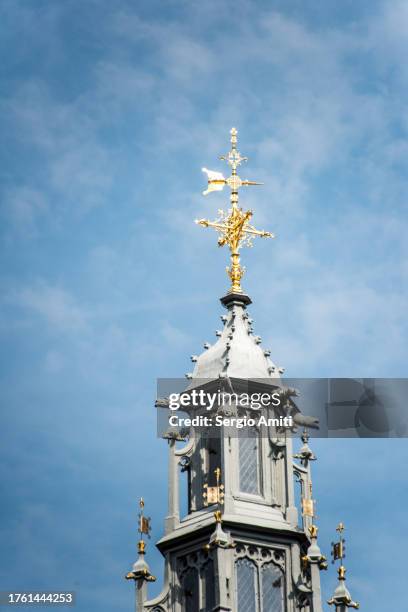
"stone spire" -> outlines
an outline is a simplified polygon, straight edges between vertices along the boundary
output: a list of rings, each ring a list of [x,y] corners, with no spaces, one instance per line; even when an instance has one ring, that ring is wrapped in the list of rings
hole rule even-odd
[[[311,466],[311,462],[317,459],[309,445],[309,433],[305,427],[301,437],[303,444],[298,453],[293,457],[300,460],[300,466],[296,465],[295,474],[301,483],[303,527],[304,531],[309,537],[310,542],[305,555],[302,556],[302,564],[305,571],[309,572],[312,589],[311,599],[312,599],[312,610],[322,612],[320,570],[326,570],[328,566],[326,558],[321,551],[317,541],[318,533],[318,528],[315,523],[316,516],[315,505],[315,501],[313,497]]]
[[[216,342],[212,345],[208,343],[204,344],[205,351],[199,356],[192,356],[192,360],[195,365],[193,372],[188,378],[199,379],[215,379],[224,377],[237,378],[279,379],[284,370],[273,363],[270,358],[270,351],[261,347],[261,336],[254,334],[253,327],[254,322],[247,312],[246,306],[252,302],[247,296],[230,294],[221,299],[222,304],[227,308],[227,313],[221,316],[224,329],[216,332]]]
[[[231,166],[231,176],[225,179],[222,173],[202,168],[208,177],[208,188],[204,191],[204,195],[214,191],[221,191],[226,184],[231,189],[230,200],[231,208],[226,212],[219,210],[219,218],[213,222],[203,219],[195,221],[200,225],[213,228],[219,233],[218,246],[228,245],[231,253],[231,267],[226,269],[232,282],[227,294],[220,300],[228,313],[222,316],[223,329],[216,331],[217,340],[215,344],[204,343],[205,352],[197,357],[193,355],[191,359],[195,364],[194,371],[185,376],[194,379],[238,378],[279,379],[284,369],[275,365],[269,357],[271,352],[261,347],[261,337],[253,334],[253,322],[246,309],[252,300],[242,291],[241,280],[245,270],[240,263],[240,250],[242,246],[252,246],[253,237],[275,237],[269,232],[257,230],[249,222],[253,211],[244,212],[239,206],[239,188],[244,186],[261,184],[254,181],[242,180],[237,173],[237,169],[247,158],[241,156],[237,148],[237,129],[231,128],[231,150],[220,158]]]
[[[320,573],[327,565],[318,545],[310,465],[316,458],[309,446],[309,437],[306,429],[302,436],[303,445],[294,460],[291,430],[277,424],[257,424],[253,427],[235,430],[228,424],[229,420],[252,420],[258,413],[256,407],[243,401],[243,395],[278,394],[281,401],[267,408],[269,416],[292,415],[294,426],[319,427],[316,419],[301,414],[295,402],[296,390],[285,387],[280,377],[284,370],[271,362],[269,350],[262,349],[260,337],[253,333],[253,322],[246,309],[252,300],[242,291],[241,280],[244,271],[240,264],[239,249],[254,236],[272,236],[249,225],[252,211],[245,212],[237,205],[240,186],[256,184],[238,177],[237,168],[244,159],[237,149],[237,130],[231,131],[231,150],[224,158],[232,168],[231,176],[227,179],[221,174],[204,169],[208,176],[208,192],[221,190],[226,184],[231,190],[231,209],[214,222],[199,220],[200,225],[214,228],[219,234],[219,246],[228,245],[231,252],[231,264],[228,272],[232,285],[221,301],[227,312],[222,316],[223,328],[216,332],[216,342],[212,345],[206,342],[201,356],[193,355],[194,371],[185,375],[189,380],[183,393],[191,397],[200,390],[216,397],[210,407],[192,402],[183,403],[183,411],[192,416],[221,418],[221,425],[214,429],[192,425],[185,432],[169,426],[163,435],[169,446],[169,490],[165,532],[156,544],[165,561],[165,576],[162,592],[150,601],[146,600],[146,582],[154,580],[146,563],[143,536],[150,532],[150,522],[141,511],[139,529],[141,536],[138,560],[127,577],[136,583],[138,612],[245,612],[249,610],[283,612],[322,612]],[[187,500],[185,516],[181,515],[179,501],[180,471],[185,486]],[[295,481],[301,485],[302,517],[296,504]],[[169,396],[157,399],[156,406],[169,409]],[[225,390],[231,403],[226,407],[222,399]]]
[[[145,535],[150,538],[150,533],[151,529],[150,522],[150,517],[144,517],[144,501],[141,497],[139,504],[140,507],[138,532],[140,533],[140,539],[138,543],[138,560],[133,564],[132,569],[125,577],[128,580],[134,580],[136,591],[136,611],[141,611],[147,599],[147,582],[153,582],[157,580],[151,573],[145,558],[146,550],[146,543],[142,537]]]
[[[218,466],[214,471],[216,479],[216,485],[210,487],[207,482],[204,485],[204,491],[203,495],[204,499],[204,506],[208,507],[209,505],[216,504],[217,508],[214,512],[214,516],[216,524],[215,528],[211,536],[208,544],[204,548],[208,551],[214,548],[234,548],[235,546],[230,534],[225,533],[222,527],[222,520],[224,500],[225,495],[224,490],[224,486],[221,482],[221,470]]]

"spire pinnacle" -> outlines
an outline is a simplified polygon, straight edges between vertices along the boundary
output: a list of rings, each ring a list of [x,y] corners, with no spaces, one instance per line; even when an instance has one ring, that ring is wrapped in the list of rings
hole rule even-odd
[[[217,504],[217,508],[214,512],[214,516],[216,525],[215,529],[210,538],[210,542],[203,547],[208,553],[213,547],[224,548],[233,548],[235,545],[230,535],[230,534],[225,533],[222,527],[222,507],[224,503],[224,485],[220,484],[221,480],[221,470],[218,466],[214,471],[216,479],[216,486],[208,486],[207,482],[203,487],[204,489],[203,495],[204,501],[204,506],[208,506],[213,504]]]
[[[146,543],[143,538],[144,534],[150,539],[151,525],[151,521],[150,517],[144,517],[144,508],[145,504],[143,498],[140,498],[139,503],[140,511],[138,515],[138,531],[140,534],[140,539],[137,546],[138,552],[138,559],[134,564],[131,571],[125,577],[127,580],[144,581],[154,582],[156,579],[151,573],[148,565],[145,559],[146,549]]]
[[[347,608],[359,609],[359,603],[353,601],[345,583],[346,579],[346,569],[343,564],[345,554],[345,550],[343,534],[345,527],[341,521],[336,529],[339,535],[339,540],[336,542],[332,542],[332,563],[339,559],[340,564],[337,570],[338,574],[338,584],[331,599],[327,601],[329,605],[335,605],[337,611],[341,612]]]
[[[309,565],[316,565],[319,570],[326,570],[328,566],[327,563],[326,557],[322,554],[317,542],[318,532],[318,527],[313,523],[309,526],[308,530],[311,541],[306,554],[301,559],[304,567],[307,567]]]
[[[310,436],[305,426],[301,438],[303,445],[297,454],[294,455],[294,458],[300,459],[303,466],[307,467],[310,461],[316,460],[316,457],[310,448],[308,443],[310,438]]]
[[[240,265],[240,247],[245,246],[252,247],[252,239],[257,236],[264,238],[273,238],[274,234],[262,230],[258,230],[249,223],[253,213],[249,210],[245,212],[238,206],[239,198],[239,190],[241,186],[258,185],[262,184],[254,181],[242,180],[237,173],[237,168],[243,161],[247,161],[247,157],[242,157],[237,148],[237,131],[235,127],[230,130],[231,138],[231,149],[227,154],[219,157],[231,166],[231,174],[230,178],[225,178],[221,172],[213,171],[203,168],[208,178],[208,186],[203,195],[216,191],[222,191],[225,185],[229,186],[231,190],[230,198],[231,208],[226,212],[222,210],[218,211],[219,216],[214,222],[204,219],[196,220],[197,224],[215,229],[219,233],[218,246],[228,245],[231,253],[231,266],[226,269],[232,283],[228,293],[242,294],[241,280],[246,270]]]

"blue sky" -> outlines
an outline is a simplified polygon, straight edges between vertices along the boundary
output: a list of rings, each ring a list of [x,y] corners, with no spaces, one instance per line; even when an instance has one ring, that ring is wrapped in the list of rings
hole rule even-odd
[[[216,248],[216,237],[193,223],[195,217],[213,217],[227,199],[218,193],[203,199],[204,179],[200,167],[223,169],[216,156],[227,151],[229,128],[238,127],[240,151],[250,158],[241,176],[265,182],[264,187],[246,191],[242,205],[255,210],[254,224],[277,233],[276,241],[263,241],[242,255],[247,271],[244,286],[252,298],[256,331],[289,376],[406,376],[407,350],[407,173],[408,5],[401,1],[268,1],[88,1],[1,0],[1,235],[1,499],[1,588],[72,588],[78,590],[78,611],[132,610],[132,588],[121,579],[135,558],[137,499],[143,493],[154,522],[154,541],[162,533],[166,494],[166,444],[155,438],[154,394],[156,377],[178,377],[190,370],[189,359],[219,326],[219,297],[225,293],[227,253]],[[407,441],[335,441],[315,441],[319,460],[315,468],[322,548],[328,553],[334,527],[341,518],[347,524],[351,595],[371,612],[402,608],[405,523]],[[150,545],[149,558],[155,574],[162,576],[160,555]],[[325,598],[329,597],[336,578],[333,569],[324,578]]]

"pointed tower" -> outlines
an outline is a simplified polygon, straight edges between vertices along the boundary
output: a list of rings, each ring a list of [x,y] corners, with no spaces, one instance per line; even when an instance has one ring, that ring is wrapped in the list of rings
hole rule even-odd
[[[268,408],[266,413],[276,419],[275,423],[234,430],[227,424],[217,427],[193,427],[186,432],[171,426],[165,432],[169,450],[169,480],[168,507],[164,535],[157,544],[165,559],[165,581],[162,593],[154,599],[146,601],[146,592],[141,588],[137,611],[157,612],[321,612],[320,573],[327,565],[317,543],[311,469],[315,457],[308,444],[307,430],[303,436],[303,446],[293,458],[291,430],[281,425],[284,418],[293,419],[293,426],[317,427],[316,421],[300,413],[295,404],[296,390],[285,388],[280,377],[283,371],[271,361],[269,351],[262,348],[260,337],[253,333],[253,322],[247,309],[251,302],[240,286],[244,271],[240,263],[240,248],[256,237],[273,237],[269,232],[260,231],[250,225],[251,211],[244,212],[238,205],[239,188],[257,183],[240,179],[237,167],[245,160],[237,149],[237,130],[231,129],[231,150],[223,158],[231,167],[231,177],[204,169],[208,176],[208,193],[230,187],[230,210],[214,221],[202,219],[196,222],[201,226],[213,228],[219,233],[218,245],[230,247],[231,264],[227,271],[232,284],[221,302],[226,311],[222,316],[223,330],[216,332],[217,340],[212,346],[206,344],[203,354],[193,357],[194,371],[188,375],[186,392],[191,398],[200,391],[229,394],[232,399],[229,404],[217,400],[211,407],[188,404],[184,409],[190,417],[233,418],[247,419],[254,416],[254,407],[243,402],[244,395],[275,394],[280,398],[278,404]],[[180,471],[186,473],[188,508],[186,516],[179,517],[179,487]],[[170,404],[164,396],[157,403],[163,410]],[[295,487],[300,491],[301,512],[297,509]],[[144,578],[135,572],[135,577],[145,586]],[[185,445],[179,447],[182,438]]]

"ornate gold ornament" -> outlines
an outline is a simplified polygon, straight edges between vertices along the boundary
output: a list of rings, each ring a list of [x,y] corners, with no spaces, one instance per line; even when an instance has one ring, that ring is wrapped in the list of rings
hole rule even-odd
[[[239,190],[240,186],[258,185],[262,184],[254,181],[242,180],[237,173],[237,168],[243,161],[247,161],[247,157],[242,157],[237,149],[237,130],[233,127],[230,132],[231,136],[231,149],[226,155],[219,157],[231,166],[231,174],[230,178],[225,178],[222,173],[202,168],[208,178],[208,186],[203,195],[216,191],[221,191],[226,184],[231,190],[230,200],[231,208],[226,212],[222,210],[218,211],[219,217],[214,221],[203,219],[194,221],[201,226],[214,228],[220,235],[218,241],[220,247],[228,244],[231,254],[231,266],[226,269],[232,283],[228,293],[243,293],[241,283],[245,270],[240,264],[240,256],[239,251],[242,246],[253,246],[252,241],[254,237],[268,238],[275,238],[272,233],[262,230],[258,230],[249,223],[253,213],[249,210],[245,212],[238,206],[239,196]]]
[[[139,514],[139,522],[138,531],[141,535],[143,539],[143,534],[147,535],[147,536],[150,540],[151,525],[151,521],[150,517],[145,517],[144,514],[144,501],[142,497],[139,502],[140,511]]]
[[[224,504],[224,485],[220,484],[221,472],[221,468],[217,468],[213,471],[216,477],[216,486],[209,486],[206,482],[203,486],[204,490],[203,495],[204,502],[203,502],[206,507],[213,504],[217,504],[220,506]]]
[[[313,518],[314,516],[314,500],[312,499],[303,498],[302,501],[302,510],[303,516],[308,516]]]
[[[343,560],[345,556],[345,545],[344,547],[345,540],[343,537],[343,533],[345,529],[344,523],[340,522],[336,528],[336,530],[339,534],[339,540],[336,542],[332,542],[332,552],[331,550],[332,557],[332,563],[335,563],[336,560],[340,560],[340,568],[344,567],[343,566]]]

